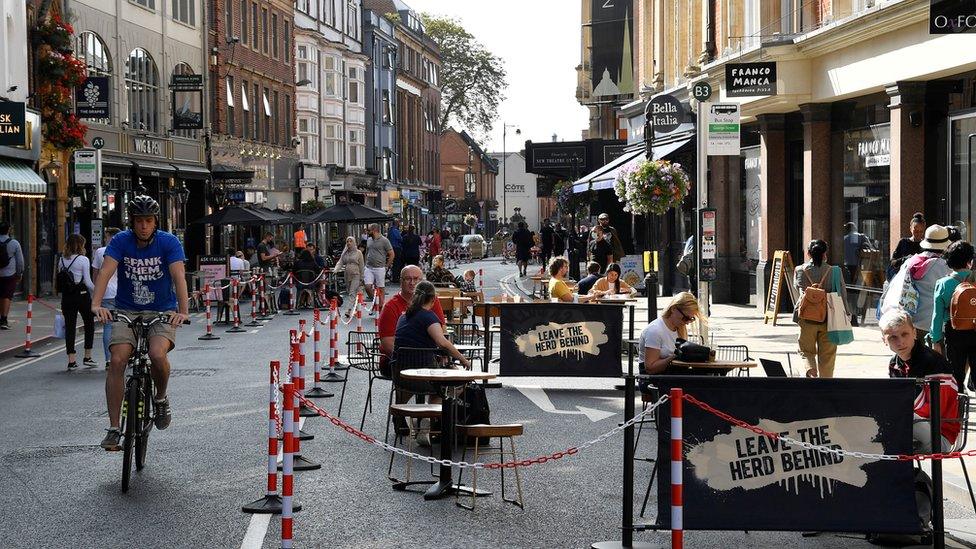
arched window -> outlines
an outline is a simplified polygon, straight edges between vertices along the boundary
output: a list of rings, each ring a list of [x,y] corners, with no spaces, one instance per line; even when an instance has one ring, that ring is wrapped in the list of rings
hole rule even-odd
[[[197,92],[183,93],[175,92],[173,95],[175,103],[172,106],[174,117],[178,111],[185,111],[195,113],[202,113],[202,109],[200,104],[201,96]],[[172,75],[191,75],[195,74],[193,69],[188,63],[178,63],[174,68]],[[174,130],[173,135],[194,139],[197,137],[197,130]]]
[[[130,129],[155,133],[159,133],[159,74],[155,63],[149,53],[141,48],[136,48],[130,53],[126,63],[126,73],[125,78]]]
[[[107,46],[101,38],[96,34],[92,32],[82,32],[77,38],[76,57],[84,61],[88,68],[88,72],[90,76],[102,76],[110,78],[109,88],[112,89],[111,78],[113,69]],[[90,119],[90,121],[95,123],[109,125],[111,124],[111,118],[104,118],[102,119]]]

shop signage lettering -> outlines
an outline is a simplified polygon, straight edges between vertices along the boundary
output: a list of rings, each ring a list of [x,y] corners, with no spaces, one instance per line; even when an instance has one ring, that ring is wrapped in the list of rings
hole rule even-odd
[[[518,193],[525,193],[525,184],[505,184],[505,192]]]
[[[776,62],[758,62],[754,63],[726,64],[726,97],[742,97],[776,95]]]
[[[670,95],[665,94],[652,98],[648,114],[654,133],[668,134],[675,131],[684,119],[684,110],[681,104],[677,99]]]
[[[930,0],[929,28],[931,34],[945,34],[968,33],[976,32],[976,5],[972,2],[965,2],[958,0]]]
[[[160,156],[162,153],[162,149],[161,142],[156,140],[140,138],[134,138],[134,152],[147,155]]]
[[[89,76],[83,85],[76,87],[75,91],[76,107],[76,115],[81,118],[96,119],[110,117],[110,104],[109,100],[110,86],[109,77],[93,76]]]
[[[585,164],[585,149],[582,147],[552,147],[550,148],[535,148],[533,151],[533,166],[537,168],[573,168],[574,165],[582,169]]]
[[[79,149],[74,152],[73,158],[74,160],[74,181],[76,185],[97,185],[101,178],[101,152],[96,149]]]
[[[864,159],[866,167],[878,167],[890,165],[890,138],[881,138],[869,141],[862,141],[857,144],[857,149],[858,155]]]
[[[13,146],[25,146],[27,142],[26,119],[26,108],[24,103],[6,102],[0,102],[0,145]]]

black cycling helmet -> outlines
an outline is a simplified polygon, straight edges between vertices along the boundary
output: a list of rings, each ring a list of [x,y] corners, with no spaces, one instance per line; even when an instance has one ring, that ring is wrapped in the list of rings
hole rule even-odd
[[[138,195],[132,198],[127,207],[128,211],[130,217],[145,216],[158,216],[160,213],[160,207],[158,202],[150,196],[144,195]]]

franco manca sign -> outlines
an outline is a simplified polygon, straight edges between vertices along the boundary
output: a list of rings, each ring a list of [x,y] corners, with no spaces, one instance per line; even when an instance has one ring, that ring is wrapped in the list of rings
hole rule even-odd
[[[758,62],[754,63],[726,64],[726,97],[744,97],[776,95],[777,91],[776,82],[776,62]]]

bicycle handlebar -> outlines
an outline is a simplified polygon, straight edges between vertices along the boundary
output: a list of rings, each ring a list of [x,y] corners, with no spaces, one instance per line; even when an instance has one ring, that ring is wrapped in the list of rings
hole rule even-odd
[[[164,323],[168,323],[170,318],[171,313],[158,313],[154,316],[150,317],[148,321],[142,315],[132,318],[120,311],[112,310],[111,312],[113,321],[123,322],[130,326],[134,324],[142,323],[145,327],[150,327],[157,324]],[[188,326],[191,323],[189,318],[181,323]]]

